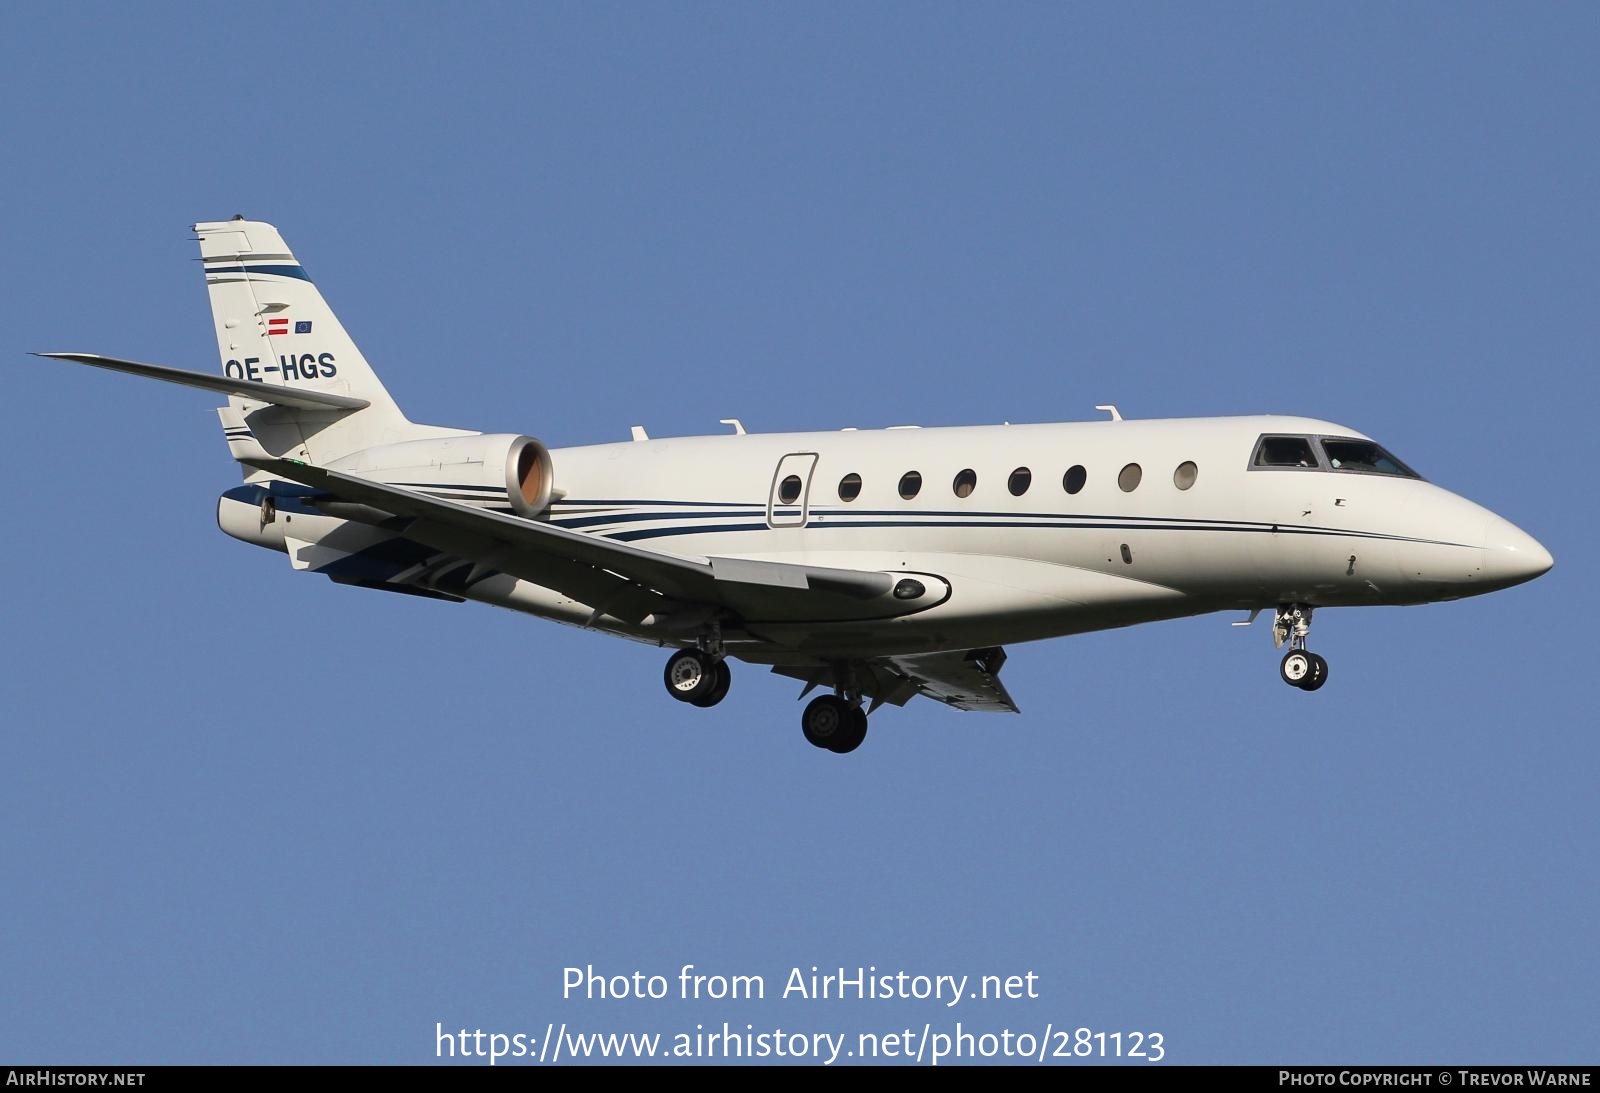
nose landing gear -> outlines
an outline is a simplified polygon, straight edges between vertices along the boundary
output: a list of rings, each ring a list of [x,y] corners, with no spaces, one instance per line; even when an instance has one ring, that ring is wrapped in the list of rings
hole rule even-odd
[[[1327,678],[1327,662],[1321,655],[1304,650],[1292,650],[1284,656],[1280,664],[1280,676],[1287,683],[1307,691],[1313,691],[1321,687]]]
[[[1280,605],[1273,626],[1274,644],[1281,647],[1286,641],[1291,645],[1280,664],[1280,675],[1284,682],[1306,691],[1316,691],[1326,682],[1329,669],[1325,658],[1306,649],[1313,608],[1307,605]]]

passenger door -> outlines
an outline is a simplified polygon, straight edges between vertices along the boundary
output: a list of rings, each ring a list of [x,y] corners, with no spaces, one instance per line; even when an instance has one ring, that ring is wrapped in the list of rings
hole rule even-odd
[[[773,476],[769,493],[767,520],[770,527],[801,527],[807,522],[810,479],[818,457],[817,453],[790,453],[780,459]]]

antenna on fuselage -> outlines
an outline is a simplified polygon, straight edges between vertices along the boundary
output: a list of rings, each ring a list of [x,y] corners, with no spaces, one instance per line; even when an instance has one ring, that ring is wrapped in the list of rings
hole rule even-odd
[[[1111,421],[1123,421],[1122,416],[1114,404],[1101,404],[1094,407],[1097,410],[1103,411],[1109,413]]]
[[[735,435],[746,435],[746,430],[738,418],[730,418],[726,419],[719,419],[719,423],[726,425],[731,425],[734,429]]]

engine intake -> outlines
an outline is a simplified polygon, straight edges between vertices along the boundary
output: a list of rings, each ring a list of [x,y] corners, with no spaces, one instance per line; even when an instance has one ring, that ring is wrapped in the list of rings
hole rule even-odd
[[[508,506],[517,514],[530,517],[542,513],[550,504],[555,486],[550,451],[534,437],[512,434],[480,434],[469,436],[419,440],[383,445],[353,453],[329,464],[330,469],[344,471],[454,501],[486,507]]]

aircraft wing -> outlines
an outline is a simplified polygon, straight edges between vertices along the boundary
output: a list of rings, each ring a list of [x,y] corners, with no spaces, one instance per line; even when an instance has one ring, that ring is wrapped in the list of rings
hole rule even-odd
[[[961,710],[991,712],[1020,712],[998,676],[1006,657],[1004,649],[996,647],[987,649],[927,654],[887,658],[886,663],[888,670],[912,683],[921,694]]]
[[[1002,647],[867,659],[851,664],[856,682],[875,707],[885,703],[902,705],[920,694],[962,710],[988,712],[1020,712],[998,676],[1007,655]],[[775,666],[773,672],[806,681],[811,686],[830,684],[834,675],[832,668]]]
[[[746,615],[755,609],[777,618],[813,614],[821,604],[841,605],[888,597],[894,580],[884,573],[732,558],[691,558],[666,554],[544,523],[518,518],[310,464],[280,459],[243,459],[245,463],[276,476],[314,488],[335,499],[411,520],[400,534],[495,570],[550,587],[607,614],[633,622],[661,609],[691,605],[723,607]]]

